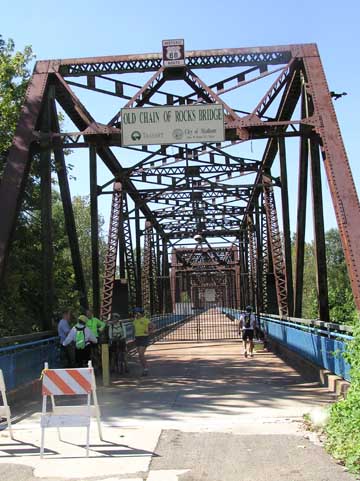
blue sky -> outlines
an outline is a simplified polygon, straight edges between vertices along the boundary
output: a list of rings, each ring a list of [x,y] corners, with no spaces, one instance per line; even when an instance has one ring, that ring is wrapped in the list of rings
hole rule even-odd
[[[354,1],[332,2],[303,0],[299,2],[282,1],[272,2],[262,0],[252,1],[229,0],[225,2],[199,1],[165,2],[159,0],[130,2],[109,0],[103,3],[87,0],[53,2],[42,0],[25,1],[19,0],[15,2],[4,2],[1,8],[0,31],[4,38],[13,38],[19,50],[30,43],[38,59],[78,57],[153,52],[160,51],[162,38],[184,38],[186,50],[207,49],[314,42],[318,43],[330,89],[339,92],[347,91],[348,95],[334,103],[354,176],[355,184],[359,186],[360,176],[359,154],[360,146],[357,121],[357,111],[360,105],[360,90],[358,86],[360,67],[358,60],[358,36],[360,13],[360,2]],[[87,194],[88,182],[84,161],[87,157],[78,153],[70,161],[75,164],[76,181],[71,184],[72,194]],[[336,226],[330,199],[325,185],[325,212],[326,228]],[[292,215],[292,230],[295,230],[296,195],[292,192],[290,200]],[[100,202],[101,211],[107,216],[107,199]],[[296,185],[296,171],[289,168],[290,180]],[[308,223],[307,239],[312,237],[311,216]],[[255,147],[253,152],[255,159],[262,152]],[[106,172],[99,169],[99,177],[106,179]]]

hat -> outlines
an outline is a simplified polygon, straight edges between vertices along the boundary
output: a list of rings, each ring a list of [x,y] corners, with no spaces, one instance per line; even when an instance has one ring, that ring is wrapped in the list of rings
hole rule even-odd
[[[113,319],[119,320],[121,318],[120,314],[116,313],[113,313],[112,316]]]
[[[134,313],[143,313],[144,311],[142,307],[135,307],[133,310]]]
[[[86,324],[86,323],[88,320],[88,318],[84,315],[80,315],[78,318],[79,321],[85,324]]]

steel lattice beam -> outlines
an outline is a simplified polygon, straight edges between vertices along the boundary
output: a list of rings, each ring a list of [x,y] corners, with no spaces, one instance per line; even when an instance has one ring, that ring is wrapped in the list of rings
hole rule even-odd
[[[288,309],[287,284],[285,266],[283,249],[277,214],[274,194],[270,179],[264,176],[263,179],[264,184],[268,183],[270,185],[264,188],[264,201],[269,232],[269,236],[275,279],[277,298],[278,302],[279,314],[286,317],[289,315]]]
[[[258,66],[275,65],[288,63],[292,55],[291,50],[295,50],[297,46],[284,46],[271,48],[264,47],[241,49],[229,49],[205,51],[186,51],[186,64],[193,69],[201,68],[226,67]],[[156,71],[160,69],[162,65],[162,57],[158,54],[145,54],[141,55],[130,55],[92,58],[84,59],[67,59],[57,62],[60,73],[65,76],[80,76],[90,74],[94,75],[136,72],[147,72]]]
[[[120,183],[115,183],[112,200],[107,250],[105,262],[105,271],[104,276],[102,301],[100,313],[101,319],[108,320],[111,313],[112,307],[113,292],[116,269],[116,263],[118,250],[119,236],[120,217],[122,205],[122,187]]]

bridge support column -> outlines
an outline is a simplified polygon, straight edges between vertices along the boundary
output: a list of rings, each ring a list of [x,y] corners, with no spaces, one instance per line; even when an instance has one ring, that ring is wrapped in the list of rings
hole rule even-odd
[[[320,319],[325,322],[329,322],[328,288],[327,283],[326,247],[325,240],[322,194],[321,175],[320,165],[319,144],[312,138],[310,143],[311,159],[311,175],[312,189],[313,209],[314,231],[315,252],[316,264],[317,284],[319,308]]]
[[[294,317],[302,318],[303,287],[304,267],[305,243],[306,215],[307,199],[308,169],[308,160],[309,142],[308,138],[303,135],[300,140],[299,172],[298,187],[297,229],[296,232],[296,239],[295,254],[296,258],[295,263],[294,312]],[[303,118],[308,116],[306,93],[304,84],[302,88],[301,109],[301,116]],[[301,123],[300,128],[300,132],[304,133],[305,128]]]
[[[287,288],[287,294],[288,312],[291,317],[293,314],[293,283],[292,266],[291,243],[289,208],[288,190],[287,169],[286,161],[285,138],[280,137],[278,141],[278,146],[280,165],[281,189],[282,211],[284,246],[284,255],[286,276]]]
[[[88,307],[87,293],[82,262],[81,258],[73,208],[67,173],[62,141],[59,139],[54,139],[54,148],[55,166],[57,174],[64,215],[64,219],[68,238],[75,278],[75,288],[79,293],[80,303],[84,308]],[[55,101],[53,99],[51,103],[52,113],[52,131],[57,133],[60,132],[60,128],[57,114]]]
[[[136,265],[136,303],[138,307],[142,307],[142,291],[141,272],[142,268],[141,263],[141,243],[140,220],[140,215],[139,208],[135,207],[135,233]]]
[[[97,154],[95,145],[90,145],[89,150],[89,164],[90,186],[91,236],[91,246],[92,268],[92,305],[95,316],[100,316],[100,290],[99,267],[99,261],[98,218],[98,208],[97,175]]]
[[[52,213],[52,193],[51,170],[51,151],[48,139],[40,142],[40,193],[41,215],[41,234],[42,256],[42,285],[43,297],[42,326],[44,330],[51,329],[51,323],[53,312],[54,295],[53,280],[53,236]],[[51,129],[50,104],[50,96],[53,92],[49,91],[45,98],[42,113],[41,124],[42,132],[49,133]]]

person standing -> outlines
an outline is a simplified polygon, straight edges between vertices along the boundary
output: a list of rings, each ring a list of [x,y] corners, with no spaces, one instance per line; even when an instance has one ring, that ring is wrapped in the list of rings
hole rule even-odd
[[[134,308],[135,318],[133,322],[134,327],[135,339],[137,350],[139,357],[140,363],[143,369],[142,375],[147,377],[148,373],[148,366],[145,354],[146,349],[149,343],[149,336],[153,330],[154,327],[149,318],[144,315],[144,310],[139,307]]]
[[[248,344],[249,348],[250,357],[253,357],[254,341],[253,343],[254,336],[254,332],[256,325],[256,320],[255,316],[252,312],[251,306],[246,306],[246,312],[242,314],[240,318],[239,329],[239,335],[242,331],[242,337],[244,345],[244,355],[246,359],[248,356]]]
[[[86,325],[88,319],[85,315],[80,315],[77,323],[70,331],[63,343],[64,348],[72,343],[76,344],[75,345],[75,353],[76,363],[77,367],[86,367],[87,363],[91,358],[91,344],[97,344],[97,339],[92,332]]]
[[[71,314],[69,310],[64,310],[62,313],[62,317],[58,324],[57,331],[58,329],[58,335],[60,338],[60,356],[62,367],[67,368],[72,367],[72,361],[69,348],[62,345],[68,335],[71,329],[70,324]]]
[[[91,330],[96,338],[98,338],[100,333],[103,331],[106,325],[103,321],[95,317],[90,309],[89,308],[86,312],[87,319],[86,326],[87,327]]]
[[[90,329],[99,343],[99,336],[101,332],[105,329],[106,323],[94,316],[92,311],[89,308],[86,312],[87,321],[85,326]],[[93,364],[94,369],[97,370],[101,367],[101,355],[100,351],[99,344],[91,344],[91,357]]]
[[[110,351],[110,364],[114,372],[121,374],[129,372],[128,363],[127,353],[126,330],[122,322],[119,314],[113,312],[110,322],[108,323],[109,327]]]

